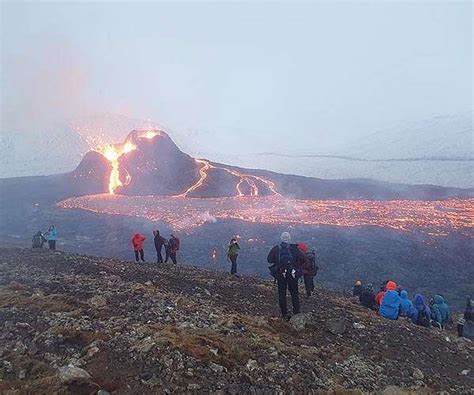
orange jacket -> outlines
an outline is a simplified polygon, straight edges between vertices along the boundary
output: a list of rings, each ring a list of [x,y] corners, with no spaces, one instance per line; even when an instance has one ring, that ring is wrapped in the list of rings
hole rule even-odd
[[[134,250],[139,251],[137,250],[142,250],[144,245],[144,241],[147,239],[144,236],[138,233],[132,237],[131,242],[133,246]]]

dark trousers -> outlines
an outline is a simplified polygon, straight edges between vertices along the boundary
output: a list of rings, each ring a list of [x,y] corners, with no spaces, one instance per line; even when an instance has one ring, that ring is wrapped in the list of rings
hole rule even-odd
[[[314,290],[314,276],[308,275],[304,275],[303,279],[307,296],[311,296],[311,295]]]
[[[138,262],[140,258],[143,262],[145,261],[144,256],[144,250],[142,249],[140,250],[134,250],[135,255],[135,259],[137,263]]]
[[[289,274],[279,276],[277,279],[278,291],[279,304],[282,316],[285,317],[288,315],[287,302],[287,288],[289,291],[291,296],[293,309],[293,314],[297,314],[300,313],[300,305],[298,289],[298,279],[293,277]]]
[[[159,249],[157,249],[157,263],[163,263],[163,258],[161,250],[161,248]]]
[[[56,250],[56,240],[48,240],[49,248],[54,251]]]
[[[236,274],[237,272],[237,259],[238,255],[230,255],[229,258],[231,262],[231,274]]]
[[[177,264],[177,253],[175,252],[170,252],[169,254],[169,258],[171,258],[172,262],[175,264]]]

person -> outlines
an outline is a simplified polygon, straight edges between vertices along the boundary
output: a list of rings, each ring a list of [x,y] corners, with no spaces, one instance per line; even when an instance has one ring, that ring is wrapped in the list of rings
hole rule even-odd
[[[377,304],[375,300],[374,288],[372,284],[370,283],[365,286],[359,296],[359,301],[361,305],[375,311],[377,310]]]
[[[227,257],[229,258],[227,259],[231,261],[231,269],[230,273],[233,274],[237,274],[237,259],[240,249],[240,247],[235,237],[233,237],[230,241],[228,248]]]
[[[436,294],[433,298],[433,304],[431,309],[431,313],[432,319],[436,325],[443,329],[449,321],[450,315],[449,307],[445,301],[442,295]]]
[[[466,306],[463,317],[459,321],[457,325],[458,333],[459,337],[464,337],[468,339],[474,340],[474,315],[472,307],[472,302],[471,297],[467,297]]]
[[[154,232],[153,230],[154,239],[154,243],[157,254],[157,263],[163,263],[162,250],[162,249],[164,245],[166,249],[167,240],[161,236],[159,230],[155,230]]]
[[[414,300],[414,306],[409,314],[409,318],[411,318],[412,322],[417,325],[427,327],[427,328],[431,327],[431,313],[430,309],[426,304],[422,295],[416,293]]]
[[[408,317],[413,307],[413,303],[412,302],[408,297],[408,292],[405,290],[401,290],[400,293],[401,302],[400,307],[400,316],[407,317]]]
[[[397,284],[393,281],[388,281],[386,286],[386,290],[381,302],[381,306],[380,307],[379,312],[381,316],[387,319],[394,320],[398,319],[400,309],[401,299],[397,291]]]
[[[173,234],[171,234],[171,237],[168,244],[169,246],[169,256],[174,264],[177,264],[177,252],[180,248],[180,240]],[[167,262],[167,259],[164,261]]]
[[[32,248],[43,248],[44,243],[47,241],[42,232],[40,231],[39,231],[33,236],[32,241]]]
[[[48,243],[50,250],[55,251],[56,249],[56,242],[58,238],[58,233],[54,225],[51,225],[46,233]]]
[[[388,281],[387,281],[383,283],[382,284],[379,291],[375,297],[375,300],[379,308],[382,302],[383,297],[385,293],[385,288]]]
[[[305,289],[307,298],[311,297],[315,287],[314,282],[314,278],[316,275],[319,268],[316,264],[315,250],[313,249],[309,252],[308,247],[305,243],[299,243],[298,248],[306,257],[306,261],[302,268],[302,272]]]
[[[137,263],[141,259],[142,262],[145,262],[144,253],[144,241],[146,240],[145,236],[144,236],[139,233],[135,233],[132,238],[131,241],[132,245],[134,249],[135,256],[135,260]]]
[[[267,260],[271,265],[269,268],[271,273],[275,278],[277,282],[279,304],[282,316],[285,320],[289,320],[291,317],[288,312],[286,295],[288,290],[291,296],[294,315],[300,313],[300,303],[298,289],[298,281],[302,272],[301,268],[306,263],[306,256],[298,249],[296,244],[290,244],[291,236],[288,232],[281,233],[281,244],[273,246],[268,255]]]
[[[353,293],[352,291],[353,296],[359,297],[363,289],[362,284],[363,283],[359,280],[357,280],[353,288]]]

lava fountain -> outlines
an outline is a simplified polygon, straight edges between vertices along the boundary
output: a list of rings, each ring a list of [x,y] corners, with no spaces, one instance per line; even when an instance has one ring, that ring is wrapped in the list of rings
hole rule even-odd
[[[137,149],[136,144],[130,140],[125,142],[122,144],[114,144],[108,145],[96,151],[104,156],[110,163],[112,168],[110,173],[108,186],[109,194],[115,194],[116,189],[122,186],[130,184],[131,178],[130,174],[124,169],[126,173],[124,182],[121,180],[125,177],[121,177],[119,160],[121,156]],[[160,132],[152,130],[141,131],[137,138],[142,138],[151,139],[160,134]]]

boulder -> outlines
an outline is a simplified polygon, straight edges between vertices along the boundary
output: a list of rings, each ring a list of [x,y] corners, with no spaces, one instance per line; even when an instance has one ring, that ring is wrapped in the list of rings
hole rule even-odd
[[[335,319],[330,319],[326,321],[326,329],[331,333],[335,335],[339,335],[344,333],[346,331],[346,327],[345,322],[343,319],[339,318]]]
[[[89,380],[91,377],[89,373],[83,369],[75,366],[69,365],[65,366],[63,366],[58,368],[58,374],[59,378],[62,383],[68,383],[77,380],[84,379]]]

